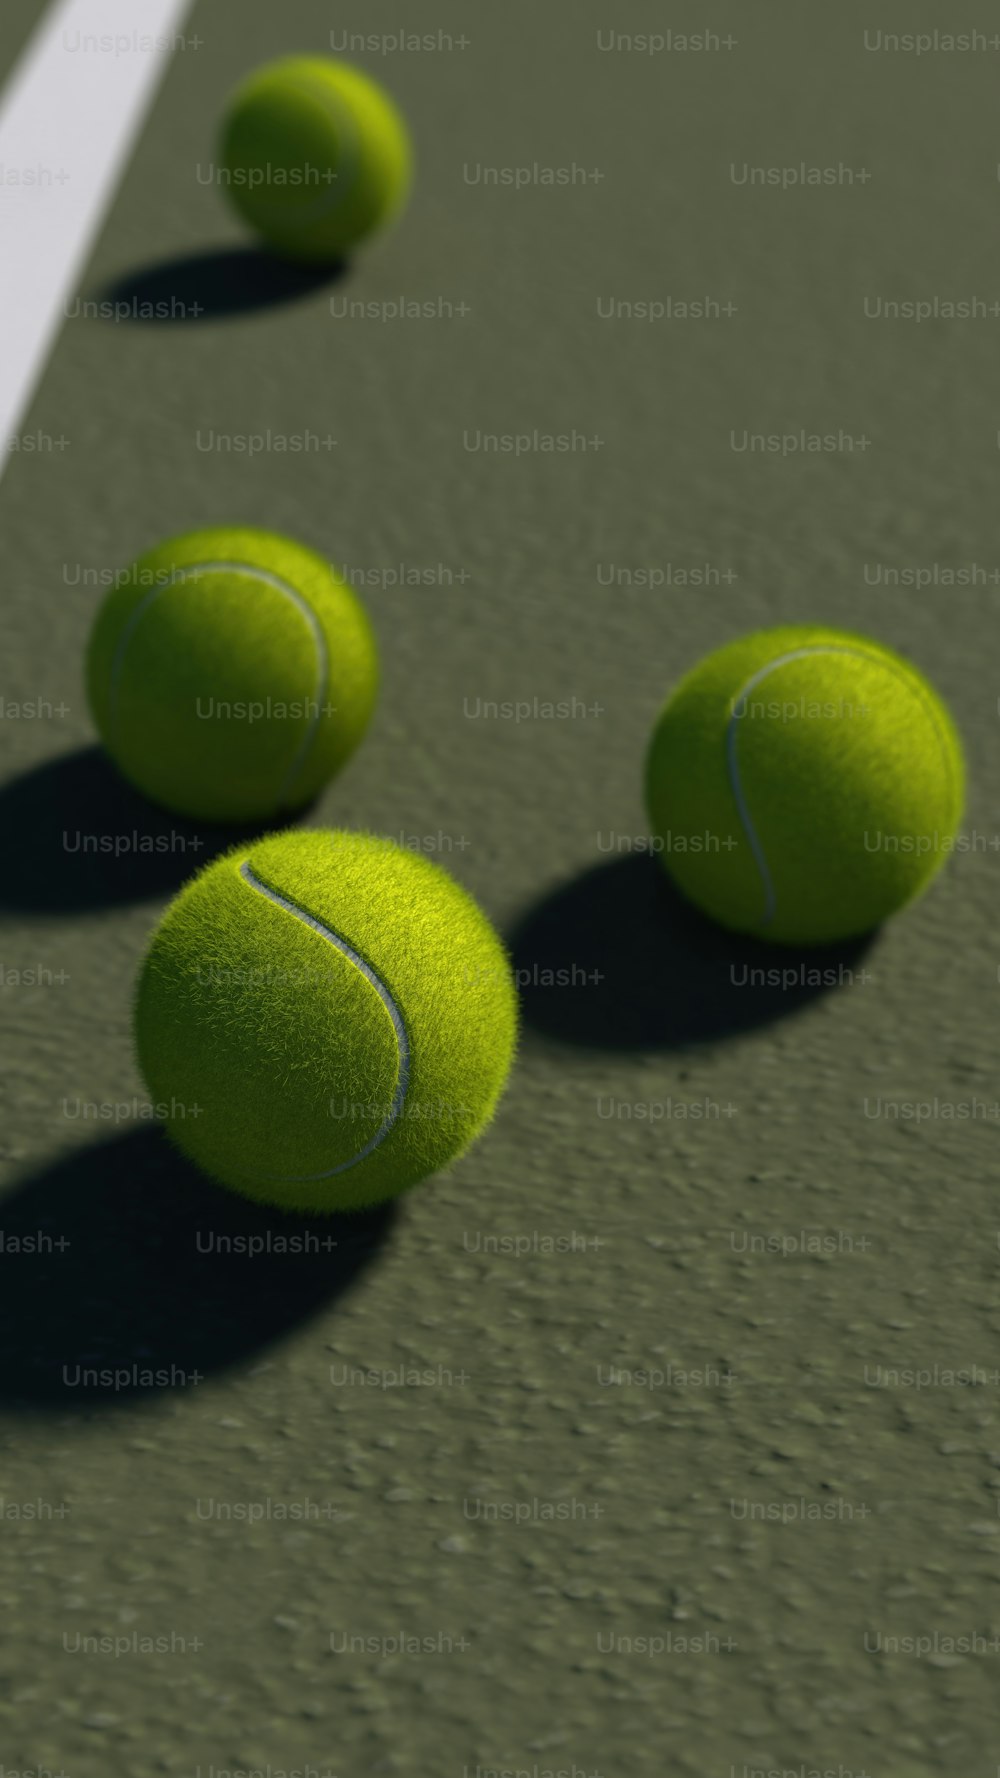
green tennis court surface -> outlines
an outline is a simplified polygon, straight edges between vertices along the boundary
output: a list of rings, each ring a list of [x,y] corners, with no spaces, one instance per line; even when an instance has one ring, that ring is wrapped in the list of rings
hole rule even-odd
[[[4,1088],[0,1343],[4,1766],[93,1778],[251,1769],[468,1778],[498,1771],[745,1778],[754,1771],[993,1778],[1000,1758],[997,1617],[998,694],[996,50],[879,48],[879,32],[946,30],[928,0],[878,20],[867,6],[686,9],[439,5],[416,21],[394,9],[220,0],[195,6],[0,485]],[[226,840],[150,808],[101,763],[83,699],[81,653],[110,576],[161,537],[219,523],[261,524],[317,547],[358,586],[378,632],[385,682],[372,733],[308,818],[402,837],[455,872],[510,942],[523,996],[521,1055],[497,1123],[466,1161],[384,1213],[305,1231],[213,1190],[169,1153],[146,1111],[129,1033],[132,983],[148,932],[174,890]],[[642,752],[667,687],[704,652],[754,626],[817,621],[867,633],[915,660],[955,711],[970,762],[964,847],[923,902],[874,939],[824,960],[741,946],[682,910],[643,851]],[[336,279],[283,272],[254,251],[212,180],[215,120],[232,85],[257,61],[407,28],[434,36],[433,47],[352,52],[403,106],[418,148],[418,182],[402,223]],[[712,28],[717,48],[604,47],[617,35]],[[39,9],[7,0],[0,65],[9,70]],[[938,310],[920,322],[885,310],[919,298]],[[750,450],[750,434],[800,443]]]

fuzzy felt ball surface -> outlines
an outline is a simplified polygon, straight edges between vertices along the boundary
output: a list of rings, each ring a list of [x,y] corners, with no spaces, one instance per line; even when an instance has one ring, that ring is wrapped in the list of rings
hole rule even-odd
[[[134,1019],[140,1064],[154,1102],[163,1107],[168,1133],[187,1156],[224,1185],[286,1208],[328,1211],[359,1208],[397,1195],[460,1156],[491,1119],[509,1071],[516,1041],[516,999],[510,967],[498,937],[478,906],[442,867],[379,836],[328,830],[287,832],[236,848],[211,864],[176,897],[154,934],[139,978]]]
[[[949,713],[931,685],[904,659],[868,638],[830,630],[790,627],[751,634],[712,653],[681,681],[661,713],[646,761],[646,795],[653,833],[667,869],[685,896],[724,925],[788,944],[829,943],[869,931],[922,891],[948,857],[962,812],[964,773],[961,744]]]

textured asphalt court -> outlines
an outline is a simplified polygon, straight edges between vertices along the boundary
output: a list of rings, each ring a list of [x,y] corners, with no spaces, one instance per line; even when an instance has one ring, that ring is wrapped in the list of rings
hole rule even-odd
[[[214,122],[230,85],[259,59],[401,27],[400,8],[215,0],[196,7],[83,282],[81,299],[123,302],[135,319],[71,313],[22,432],[53,446],[14,454],[0,486],[1,694],[47,709],[3,721],[3,1288],[0,1292],[2,1765],[85,1778],[243,1769],[461,1777],[492,1770],[728,1778],[770,1768],[886,1778],[994,1778],[998,1763],[997,1076],[998,320],[878,319],[878,299],[998,300],[997,51],[910,53],[865,47],[883,32],[961,28],[931,4],[685,8],[439,4],[403,25],[467,44],[357,56],[402,102],[418,142],[420,180],[402,225],[335,283],[285,277],[252,253],[210,179]],[[386,679],[371,738],[310,818],[410,837],[455,871],[507,934],[522,976],[525,1032],[499,1121],[470,1158],[387,1214],[337,1228],[333,1253],[221,1257],[219,1237],[283,1231],[187,1172],[140,1117],[85,1121],[77,1108],[142,1099],[128,1033],[131,985],[148,930],[173,890],[221,843],[129,797],[98,759],[82,695],[80,658],[105,577],[161,536],[232,519],[290,531],[366,578]],[[929,671],[957,714],[970,758],[969,849],[895,926],[833,961],[834,984],[746,985],[774,956],[727,940],[678,907],[642,856],[641,753],[666,687],[706,649],[761,623],[815,619],[872,633]],[[608,33],[706,29],[737,41],[706,52],[602,50]],[[804,457],[742,453],[733,436],[804,431],[869,443]],[[132,1391],[75,1385],[76,1368],[137,1364],[202,1380]],[[749,188],[740,170],[807,163],[871,174],[829,186]],[[561,455],[489,455],[479,435],[541,432],[599,441]],[[709,298],[736,311],[703,320],[606,318],[610,306]],[[480,171],[539,164],[600,174],[570,185],[490,186]],[[9,70],[39,9],[4,0],[0,63]],[[81,835],[125,838],[117,856],[76,850]],[[66,1244],[40,1256],[15,1249],[39,1230]],[[432,305],[432,317],[392,319],[399,299]],[[173,322],[138,318],[154,300],[181,307]],[[492,717],[488,706],[521,700],[528,719]],[[922,1122],[885,1113],[919,1101],[934,1109]],[[272,434],[253,457],[232,441]]]

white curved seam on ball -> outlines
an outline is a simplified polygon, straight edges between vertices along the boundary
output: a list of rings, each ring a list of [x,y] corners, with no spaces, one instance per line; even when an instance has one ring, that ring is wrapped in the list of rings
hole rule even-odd
[[[317,618],[310,605],[292,585],[266,570],[245,562],[212,560],[193,564],[173,571],[167,580],[150,591],[134,610],[119,639],[112,663],[110,679],[109,724],[112,742],[117,738],[119,685],[126,651],[133,635],[152,604],[173,586],[200,576],[217,572],[242,575],[270,586],[291,601],[309,625],[317,658],[317,681],[315,691],[315,712],[311,717],[304,738],[278,788],[276,795],[279,806],[293,781],[303,768],[318,731],[320,719],[320,698],[326,692],[329,696],[329,661],[325,638]]]
[[[740,780],[736,756],[737,723],[741,720],[735,707],[772,672],[796,660],[819,654],[849,655],[877,665],[893,673],[908,691],[918,693],[935,728],[949,780],[953,777],[949,753],[933,707],[926,698],[922,687],[897,671],[893,663],[862,648],[819,644],[793,651],[769,662],[748,680],[734,699],[726,735],[728,776],[736,807],[761,878],[765,899],[765,911],[759,926],[766,928],[774,918],[776,911],[776,892],[764,851],[753,824]]]
[[[295,213],[296,226],[311,227],[328,219],[348,200],[357,183],[361,159],[360,134],[356,120],[349,106],[340,95],[326,90],[321,82],[311,83],[308,79],[300,77],[287,83],[289,88],[316,102],[320,109],[331,115],[337,128],[338,145],[344,165],[337,167],[334,179],[328,185],[325,193],[319,193],[312,205],[305,205]],[[289,211],[287,189],[272,201],[265,201],[265,208],[275,215],[275,220],[285,221]]]
[[[263,1174],[258,1177],[286,1183],[315,1182],[335,1177],[363,1161],[385,1141],[401,1115],[408,1091],[410,1067],[410,1043],[402,1015],[389,989],[372,968],[343,938],[297,904],[261,882],[247,860],[240,867],[240,874],[250,887],[305,924],[330,943],[349,962],[355,966],[377,993],[392,1022],[397,1040],[398,1076],[394,1097],[382,1124],[364,1148],[347,1160],[321,1172],[307,1175],[283,1175]]]

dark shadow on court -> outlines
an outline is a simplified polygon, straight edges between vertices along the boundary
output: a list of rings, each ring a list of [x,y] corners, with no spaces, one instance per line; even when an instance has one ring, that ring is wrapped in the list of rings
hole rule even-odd
[[[0,1212],[4,1249],[4,1288],[0,1302],[0,1402],[38,1411],[81,1412],[195,1394],[201,1379],[251,1360],[333,1304],[356,1283],[391,1236],[395,1206],[349,1216],[295,1216],[251,1203],[212,1184],[178,1156],[159,1128],[149,1128],[82,1148],[30,1179],[5,1199]],[[275,1251],[275,1242],[294,1237],[312,1244],[303,1251]],[[16,1250],[30,1236],[37,1251]]]
[[[210,250],[141,267],[123,274],[100,293],[96,300],[115,307],[103,318],[149,325],[179,325],[211,321],[304,300],[345,276],[347,265],[302,266],[250,245]]]
[[[526,1028],[573,1046],[615,1051],[680,1048],[719,1039],[781,1020],[824,994],[850,986],[864,968],[872,937],[833,946],[805,949],[766,944],[726,931],[701,915],[676,892],[659,861],[647,854],[602,863],[557,889],[530,909],[509,938]]]
[[[231,846],[279,827],[310,819],[306,809],[251,827],[194,823],[161,808],[128,785],[97,745],[48,761],[0,787],[0,831],[5,837],[5,869],[0,875],[0,907],[39,913],[85,912],[171,895],[205,864]]]

